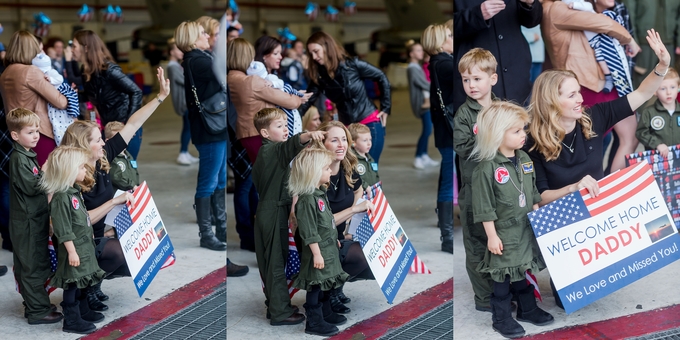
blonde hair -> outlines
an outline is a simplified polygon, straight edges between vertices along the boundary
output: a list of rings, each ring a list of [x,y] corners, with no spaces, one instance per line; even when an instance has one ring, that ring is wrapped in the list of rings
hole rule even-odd
[[[199,39],[201,32],[199,23],[191,21],[187,21],[180,23],[176,29],[174,35],[175,40],[178,48],[183,52],[188,52],[196,48],[195,42]]]
[[[676,79],[679,85],[680,83],[680,76],[676,70],[672,67],[669,67],[668,70],[667,74],[664,76],[664,80],[671,79]]]
[[[109,139],[116,135],[115,134],[119,132],[123,129],[125,125],[123,123],[116,121],[112,121],[108,123],[107,123],[105,127],[105,139]]]
[[[305,194],[312,194],[315,189],[319,187],[319,182],[323,174],[324,167],[330,165],[334,158],[334,154],[326,149],[317,147],[303,149],[296,157],[293,161],[288,182],[288,191],[293,196],[299,196]]]
[[[489,106],[484,108],[480,113],[477,120],[478,131],[474,148],[471,153],[470,158],[480,162],[486,160],[492,160],[496,154],[503,141],[506,131],[521,121],[525,126],[530,120],[529,115],[526,110],[514,103],[503,101],[494,101]]]
[[[53,193],[65,191],[72,187],[76,180],[79,166],[88,162],[90,157],[89,152],[79,147],[71,146],[59,146],[50,153],[46,162],[46,170],[40,182],[41,188],[47,193]]]
[[[352,140],[357,140],[359,134],[368,133],[370,134],[370,130],[366,125],[359,123],[353,123],[348,126],[348,130],[351,134]]]
[[[425,52],[432,56],[437,54],[443,51],[442,48],[443,45],[446,40],[446,31],[447,27],[444,25],[438,24],[440,25],[431,25],[426,28],[423,32],[421,36],[421,43]]]
[[[472,69],[476,66],[482,71],[490,75],[490,76],[496,73],[497,65],[497,60],[490,51],[480,48],[474,48],[469,51],[463,55],[460,60],[458,66],[458,70],[461,74],[465,72],[471,73]]]
[[[307,130],[307,127],[312,120],[313,115],[319,115],[319,119],[321,117],[318,110],[315,106],[310,106],[310,107],[306,112],[302,118],[302,126],[303,130]]]
[[[61,145],[78,147],[86,151],[91,158],[92,156],[90,145],[90,138],[93,131],[99,128],[97,124],[91,121],[77,120],[72,123],[67,129],[63,137]],[[95,169],[88,163],[86,166],[87,170],[88,170],[84,180],[81,184],[82,190],[87,193],[95,185],[94,176]],[[105,154],[98,160],[100,169],[108,173],[110,166]]]
[[[344,171],[346,181],[349,185],[353,185],[357,181],[352,178],[352,175],[355,170],[358,163],[358,159],[356,155],[348,150],[345,154],[344,158],[341,162],[342,167]],[[323,131],[327,132],[333,128],[341,128],[344,132],[346,136],[348,147],[353,144],[353,140],[351,135],[348,129],[341,122],[337,121],[330,121],[325,123],[324,123],[319,127],[318,131]],[[322,141],[313,141],[313,146],[326,149],[324,143],[327,137],[327,134]]]
[[[560,123],[561,114],[560,93],[563,84],[566,79],[572,78],[578,81],[576,74],[569,70],[547,70],[540,74],[534,83],[529,111],[532,118],[529,128],[529,132],[535,143],[531,146],[530,151],[536,150],[545,157],[546,161],[551,161],[557,159],[562,149],[562,140],[564,139],[566,132]],[[583,136],[588,140],[596,136],[595,132],[592,129],[592,120],[583,108],[582,117],[577,121],[581,124]]]
[[[258,132],[263,129],[268,129],[272,121],[278,119],[282,119],[287,120],[287,114],[280,109],[276,108],[264,108],[257,112],[253,119],[254,124]]]
[[[213,36],[218,32],[219,28],[219,21],[209,16],[200,16],[196,21],[197,23],[203,27],[205,32],[209,34],[211,37]]]
[[[23,108],[17,108],[8,112],[6,116],[6,122],[8,131],[13,132],[19,133],[22,129],[28,126],[40,126],[40,120],[39,116],[35,113],[27,109]]]
[[[18,30],[11,36],[10,40],[6,46],[6,54],[4,59],[5,67],[15,63],[27,65],[32,65],[32,61],[41,50],[37,38],[33,34],[26,30]]]
[[[237,70],[246,73],[250,65],[254,60],[255,56],[255,52],[254,48],[252,44],[246,40],[242,38],[236,38],[228,43],[228,47],[227,50],[228,54],[227,59],[227,68],[230,70]]]

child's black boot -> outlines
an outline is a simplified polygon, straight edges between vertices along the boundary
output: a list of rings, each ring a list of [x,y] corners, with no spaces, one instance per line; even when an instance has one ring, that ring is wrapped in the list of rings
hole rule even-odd
[[[326,292],[325,297],[321,300],[322,306],[323,317],[326,322],[333,325],[341,325],[346,323],[347,319],[345,316],[336,313],[332,310],[330,302],[330,297],[328,292]]]
[[[521,291],[517,292],[518,301],[517,316],[518,321],[528,322],[538,326],[547,325],[555,321],[552,315],[538,307],[536,303],[536,299],[534,293],[535,287],[530,284],[527,288]]]
[[[337,334],[339,331],[337,327],[326,322],[323,317],[322,308],[322,303],[313,306],[308,304],[304,304],[305,311],[307,316],[306,321],[305,333],[314,335],[327,336],[331,336]]]
[[[66,332],[80,334],[88,334],[93,332],[96,330],[96,326],[92,323],[86,321],[81,318],[79,306],[79,301],[76,300],[74,303],[70,304],[63,302],[61,304],[64,316],[63,325],[63,331]]]
[[[102,303],[97,296],[91,286],[87,288],[81,290],[81,294],[84,294],[86,297],[86,303],[88,303],[90,309],[94,311],[99,312],[105,311],[109,309],[107,305]]]
[[[106,317],[102,314],[89,308],[89,304],[87,300],[87,296],[84,290],[81,290],[81,296],[77,298],[79,305],[79,309],[81,318],[85,321],[96,323],[103,321]]]
[[[330,304],[333,312],[341,314],[346,314],[352,311],[351,310],[351,309],[344,305],[340,300],[340,298],[338,294],[338,289],[333,289],[329,291],[325,294],[328,294],[330,298]]]
[[[511,307],[511,294],[499,298],[492,294],[490,299],[490,303],[492,311],[492,326],[494,330],[498,332],[503,336],[507,338],[517,338],[521,337],[525,334],[525,330],[523,328],[517,321],[512,318]]]

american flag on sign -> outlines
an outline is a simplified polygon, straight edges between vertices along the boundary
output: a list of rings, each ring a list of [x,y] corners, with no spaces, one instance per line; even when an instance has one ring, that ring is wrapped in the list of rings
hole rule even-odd
[[[599,181],[600,193],[596,198],[592,198],[586,189],[570,194],[528,214],[531,225],[537,238],[566,226],[597,215],[631,198],[638,192],[638,188],[643,188],[655,182],[651,169],[648,163],[643,162],[619,171]]]
[[[146,181],[141,184],[133,194],[135,205],[134,207],[131,206],[131,202],[126,203],[133,223],[140,217],[145,209],[151,198],[151,195]]]

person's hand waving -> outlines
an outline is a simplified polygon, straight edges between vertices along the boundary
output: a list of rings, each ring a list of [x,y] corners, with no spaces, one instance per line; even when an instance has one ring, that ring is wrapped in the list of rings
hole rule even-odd
[[[659,59],[659,65],[665,69],[667,69],[670,65],[670,55],[663,42],[658,32],[653,29],[647,31],[648,34],[646,38],[649,45]]]
[[[158,96],[160,100],[164,100],[170,93],[170,81],[169,79],[165,79],[164,75],[164,71],[162,67],[158,67],[157,70],[157,77],[159,81],[160,86],[160,90]]]

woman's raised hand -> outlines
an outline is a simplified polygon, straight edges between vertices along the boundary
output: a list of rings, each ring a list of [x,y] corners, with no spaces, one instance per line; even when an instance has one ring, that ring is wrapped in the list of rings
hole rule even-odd
[[[646,38],[649,45],[659,59],[660,66],[666,67],[666,68],[670,66],[670,55],[658,32],[653,29],[647,30],[648,34]]]
[[[169,79],[165,79],[164,75],[164,71],[162,67],[158,67],[157,70],[157,77],[159,81],[160,87],[159,96],[161,100],[164,100],[170,93],[170,81]]]

